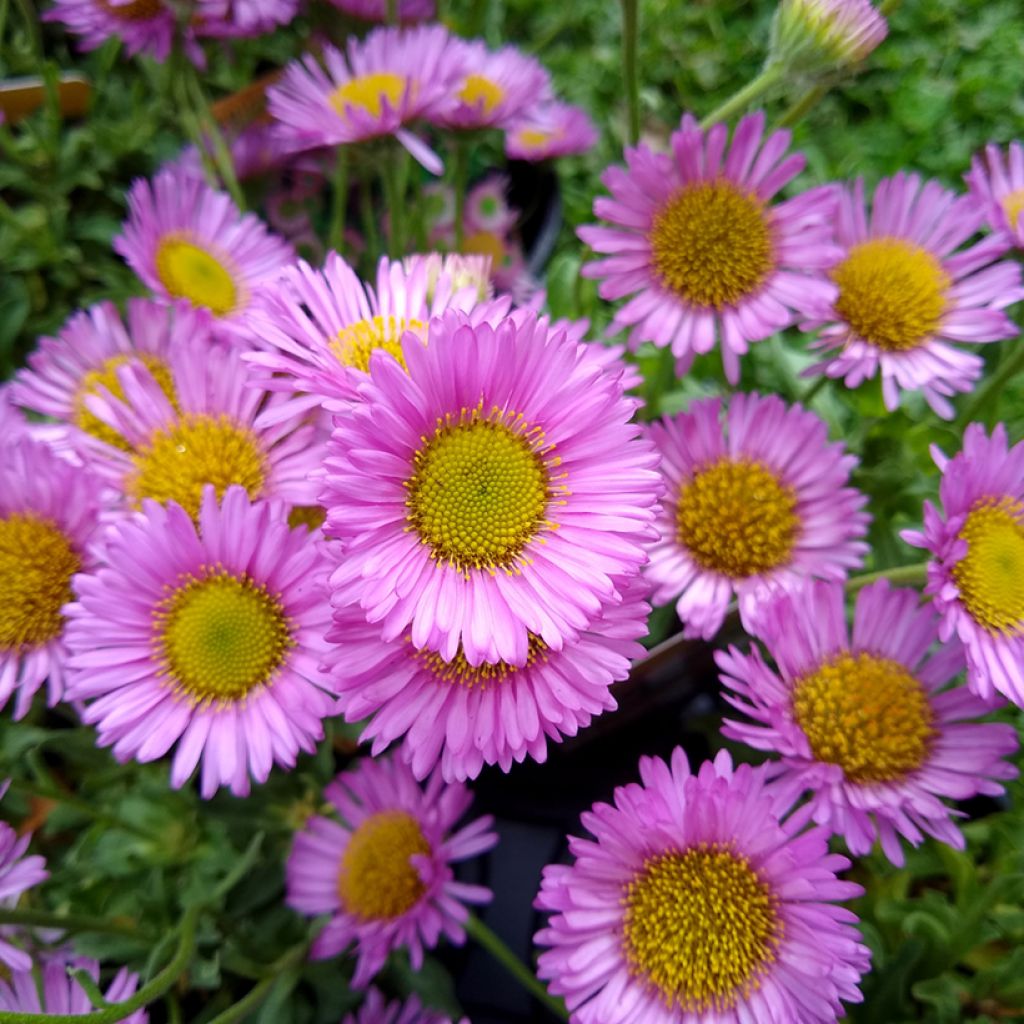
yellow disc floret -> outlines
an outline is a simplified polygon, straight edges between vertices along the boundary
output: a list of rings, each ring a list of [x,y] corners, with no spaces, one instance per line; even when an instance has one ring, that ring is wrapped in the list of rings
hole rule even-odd
[[[477,74],[470,74],[466,78],[461,88],[457,94],[458,99],[468,106],[475,109],[479,104],[484,115],[490,115],[504,99],[505,93],[501,86],[487,77]]]
[[[1018,221],[1024,211],[1024,187],[1013,191],[1003,196],[1001,202],[1003,210],[1011,228],[1016,229],[1018,225]]]
[[[687,185],[678,190],[654,216],[649,238],[654,272],[663,284],[691,306],[719,310],[735,304],[756,291],[774,267],[774,248],[768,212],[758,197],[724,179]]]
[[[410,83],[406,77],[393,72],[375,72],[353,78],[339,86],[330,94],[329,101],[334,110],[343,118],[348,119],[348,107],[358,107],[374,118],[381,117],[385,99],[392,110],[397,109]]]
[[[160,241],[155,254],[156,272],[163,286],[172,297],[186,299],[196,306],[207,308],[220,317],[234,310],[238,302],[238,289],[235,279],[224,258],[180,235],[170,233]]]
[[[788,562],[799,532],[796,493],[772,471],[757,461],[724,458],[684,481],[680,490],[676,513],[677,539],[701,567],[738,579],[769,571]]]
[[[418,871],[410,859],[416,855],[429,855],[432,849],[415,818],[405,811],[391,810],[378,812],[367,817],[353,832],[343,855],[338,880],[338,895],[345,911],[364,920],[392,919],[409,911],[423,896],[425,888]]]
[[[67,536],[50,520],[30,512],[13,514],[0,518],[0,593],[4,594],[0,608],[0,650],[9,651],[29,650],[43,645],[59,636],[63,628],[62,606],[73,599],[71,576],[80,569],[80,559]]]
[[[905,239],[884,237],[871,239],[854,246],[845,259],[830,273],[840,292],[835,304],[836,312],[858,337],[885,351],[898,352],[912,350],[928,340],[940,326],[952,281],[937,258],[926,249]]]
[[[178,692],[197,704],[240,702],[256,688],[269,683],[294,643],[291,626],[278,597],[243,573],[234,575],[217,566],[200,575],[184,577],[154,611],[153,628],[161,665],[160,673]]]
[[[540,638],[531,633],[528,637],[528,651],[525,665],[517,666],[501,661],[494,663],[484,663],[475,666],[469,663],[460,645],[452,661],[446,661],[435,651],[413,649],[413,657],[441,683],[458,685],[467,688],[484,690],[511,680],[515,675],[539,661],[547,660],[547,646]]]
[[[991,633],[1018,635],[1024,630],[1024,504],[1009,497],[987,499],[975,504],[959,534],[959,538],[967,542],[967,554],[953,567],[953,577],[960,591],[960,599],[973,619]]]
[[[839,765],[849,781],[857,783],[881,783],[897,781],[920,768],[928,757],[935,734],[933,713],[928,697],[920,682],[901,663],[867,653],[843,652],[796,682],[793,695],[794,718],[806,736],[816,760]]]
[[[624,953],[632,971],[655,987],[666,1006],[693,1013],[727,1010],[757,986],[759,978],[774,959],[783,929],[772,890],[743,857],[721,844],[701,844],[682,852],[670,852],[648,859],[640,873],[627,886],[624,893]]]
[[[371,356],[375,350],[382,350],[395,358],[406,369],[401,342],[403,334],[407,331],[412,331],[423,337],[426,332],[426,324],[421,320],[379,315],[369,319],[359,321],[341,330],[328,346],[341,364],[368,373]]]
[[[127,492],[137,507],[145,497],[161,502],[176,501],[193,517],[197,517],[204,485],[213,484],[219,500],[227,487],[234,484],[243,486],[252,500],[261,496],[267,473],[266,457],[256,436],[248,427],[238,424],[225,415],[186,414],[179,420],[154,432],[147,443],[132,454],[133,468],[126,481]]]

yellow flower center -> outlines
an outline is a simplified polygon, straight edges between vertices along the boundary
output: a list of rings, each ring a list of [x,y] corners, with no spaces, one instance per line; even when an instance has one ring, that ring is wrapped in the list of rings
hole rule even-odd
[[[378,812],[369,816],[352,833],[343,855],[337,884],[340,901],[346,912],[364,920],[387,919],[398,917],[410,910],[424,894],[425,887],[416,868],[409,860],[416,855],[429,855],[432,849],[415,818],[406,811],[393,810]]]
[[[1001,202],[1003,209],[1011,228],[1016,228],[1020,217],[1024,209],[1024,187],[1009,193],[1002,198]]]
[[[381,349],[395,358],[405,370],[406,366],[401,343],[402,335],[407,331],[412,331],[423,337],[426,332],[426,325],[422,320],[378,315],[369,320],[362,320],[341,330],[328,346],[341,364],[368,373],[370,360],[374,351]]]
[[[247,574],[235,575],[214,567],[201,577],[184,576],[174,591],[161,601],[153,613],[154,636],[160,652],[160,673],[194,704],[231,703],[244,699],[252,690],[269,682],[294,643],[291,628],[278,597],[269,593],[264,585],[255,583]]]
[[[774,248],[768,212],[755,194],[743,191],[728,180],[689,184],[677,191],[654,217],[650,235],[653,269],[662,283],[691,306],[720,310],[737,303],[758,289],[774,266]]]
[[[393,110],[397,109],[407,89],[411,89],[408,78],[393,72],[375,72],[353,78],[339,86],[330,94],[329,103],[340,117],[348,119],[348,107],[358,107],[374,118],[382,117],[384,99]]]
[[[126,480],[126,489],[137,508],[146,497],[162,503],[172,501],[181,505],[193,518],[197,517],[204,485],[213,484],[219,500],[228,486],[235,484],[243,486],[251,499],[259,498],[265,483],[267,470],[266,457],[254,433],[248,428],[234,422],[225,415],[186,414],[177,422],[157,430],[146,444],[132,454],[133,469]]]
[[[155,17],[161,13],[162,6],[159,0],[130,0],[126,3],[115,3],[110,0],[99,0],[101,6],[104,11],[119,20],[127,22],[135,22],[148,20]]]
[[[104,387],[115,398],[123,401],[125,397],[117,373],[118,368],[134,361],[141,363],[151,373],[163,393],[172,405],[177,408],[176,391],[171,371],[167,364],[153,355],[146,353],[133,355],[122,353],[106,359],[99,367],[88,372],[82,378],[72,400],[72,418],[75,425],[83,431],[114,447],[127,451],[131,451],[131,446],[122,435],[88,410],[86,403],[86,398],[99,394]]]
[[[783,931],[774,894],[745,859],[721,844],[701,844],[681,853],[671,852],[648,859],[641,873],[629,883],[624,892],[624,952],[632,971],[654,986],[667,1007],[694,1013],[728,1010],[758,985],[758,979],[773,960]]]
[[[0,519],[0,593],[4,594],[0,608],[0,650],[19,651],[41,646],[61,635],[64,622],[61,612],[63,605],[73,599],[70,577],[80,569],[80,559],[67,536],[51,521],[30,512],[12,514]]]
[[[555,528],[544,516],[556,493],[566,493],[564,487],[555,484],[551,472],[560,462],[540,427],[528,425],[519,414],[494,407],[488,416],[482,416],[482,405],[470,410],[463,409],[457,417],[447,413],[413,457],[413,474],[407,482],[407,528],[416,532],[435,560],[450,564],[467,575],[470,569],[511,570],[527,545],[543,527]]]
[[[289,527],[294,528],[304,526],[310,531],[320,528],[326,519],[326,509],[318,505],[310,505],[308,506],[294,506],[290,509],[287,520]]]
[[[935,733],[932,710],[927,694],[917,679],[899,662],[865,653],[843,652],[796,682],[793,697],[793,713],[817,760],[841,766],[848,781],[859,783],[877,783],[897,781],[920,768],[928,756]]]
[[[677,539],[700,566],[732,578],[744,578],[771,570],[787,562],[797,539],[800,525],[795,492],[760,462],[723,458],[682,483],[676,513]]]
[[[464,239],[461,250],[463,254],[475,254],[491,257],[491,266],[496,268],[502,266],[506,255],[506,247],[501,237],[495,232],[479,231],[468,234]]]
[[[551,142],[562,134],[536,129],[526,128],[515,133],[515,139],[522,148],[532,150],[543,149]]]
[[[946,297],[952,282],[937,258],[924,248],[904,239],[894,238],[876,238],[853,246],[846,258],[830,273],[840,292],[834,308],[856,335],[878,348],[891,352],[909,351],[924,343],[939,327],[946,308]]]
[[[467,106],[475,108],[479,105],[484,115],[490,115],[504,98],[505,92],[499,85],[487,77],[476,74],[470,74],[466,78],[462,87],[457,94],[459,99]]]
[[[435,651],[411,649],[414,659],[432,674],[439,683],[459,685],[470,689],[477,688],[483,690],[504,683],[525,668],[533,665],[538,659],[546,661],[548,648],[540,638],[531,633],[529,637],[527,660],[525,666],[515,666],[502,661],[474,666],[467,661],[461,645],[452,661],[446,661]]]
[[[953,577],[959,589],[962,602],[973,619],[990,632],[1018,635],[1024,630],[1024,504],[1008,497],[999,500],[987,499],[975,504],[958,536],[968,544],[967,554],[953,567]]]
[[[186,299],[196,306],[207,308],[219,317],[234,310],[238,301],[238,289],[232,272],[221,258],[184,237],[170,233],[159,242],[155,257],[157,276],[171,297]]]

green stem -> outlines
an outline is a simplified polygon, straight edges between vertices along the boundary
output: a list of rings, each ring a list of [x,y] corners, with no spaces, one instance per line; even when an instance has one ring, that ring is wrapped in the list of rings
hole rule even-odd
[[[829,90],[827,84],[819,83],[806,91],[800,98],[787,109],[779,119],[775,127],[780,128],[790,127],[797,123],[826,95]]]
[[[500,963],[510,975],[561,1020],[568,1020],[569,1016],[563,1001],[551,995],[543,984],[534,974],[507,946],[496,934],[475,915],[471,913],[465,925],[468,934]]]
[[[81,1024],[83,1017],[94,1024],[116,1024],[163,995],[175,984],[189,963],[195,947],[196,931],[200,910],[197,905],[186,911],[179,927],[179,942],[173,958],[152,980],[127,999],[91,1014],[41,1014],[16,1011],[0,1011],[0,1024]]]
[[[303,944],[290,950],[275,962],[268,970],[268,974],[240,1000],[208,1022],[208,1024],[234,1024],[245,1019],[247,1015],[264,1001],[272,988],[282,974],[304,960],[307,954],[307,946]]]
[[[374,267],[382,251],[378,228],[377,213],[373,198],[373,193],[364,175],[359,188],[361,218],[366,248],[363,259],[366,268]]]
[[[469,167],[469,150],[462,137],[456,137],[454,144],[453,165],[453,188],[455,208],[454,215],[455,251],[461,253],[465,231],[465,212]]]
[[[1018,340],[1015,344],[1015,351],[1004,359],[994,375],[984,382],[960,414],[957,421],[961,425],[971,422],[982,408],[992,409],[1006,384],[1019,372],[1024,368],[1024,341]]]
[[[388,25],[398,25],[398,0],[386,0],[386,19]]]
[[[776,85],[782,78],[786,70],[785,65],[779,61],[765,66],[758,75],[725,101],[702,120],[701,128],[705,130],[716,123],[726,121],[735,114],[743,110]]]
[[[218,124],[210,110],[210,106],[197,71],[192,63],[186,60],[182,63],[188,70],[186,81],[191,88],[196,115],[203,128],[204,141],[209,147],[219,178],[231,196],[239,210],[245,210],[246,202],[234,166],[232,155]]]
[[[628,120],[628,141],[631,146],[636,146],[640,137],[639,81],[637,65],[638,15],[638,0],[621,0],[623,24],[622,43],[623,74],[627,100]]]
[[[328,248],[344,256],[344,239],[345,221],[348,198],[348,153],[346,145],[341,145],[337,148],[334,174],[332,184],[331,212],[328,236]]]
[[[896,585],[915,586],[923,585],[927,580],[928,561],[916,564],[891,568],[862,574],[848,578],[845,585],[846,592],[856,592],[870,584],[884,579]]]
[[[803,406],[808,407],[813,399],[827,384],[829,379],[824,373],[817,377],[815,381],[808,386],[803,393],[797,400]]]
[[[405,185],[402,154],[395,149],[388,148],[383,154],[382,181],[386,205],[388,211],[389,255],[394,259],[401,257],[404,251]]]
[[[83,915],[66,915],[37,910],[0,907],[0,924],[50,928],[73,932],[88,932],[114,934],[143,938],[135,924],[128,920],[106,919]]]

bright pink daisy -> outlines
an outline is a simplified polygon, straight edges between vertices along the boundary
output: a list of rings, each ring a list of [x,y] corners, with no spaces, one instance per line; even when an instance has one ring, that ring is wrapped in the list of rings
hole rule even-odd
[[[98,728],[100,746],[111,746],[117,760],[150,761],[164,756],[177,742],[170,783],[180,788],[202,758],[201,793],[207,799],[223,784],[238,796],[249,794],[251,780],[265,782],[274,763],[293,768],[299,751],[312,752],[323,735],[322,719],[334,713],[334,701],[322,688],[326,681],[319,668],[329,616],[322,576],[325,568],[317,536],[303,528],[290,530],[273,503],[251,503],[241,487],[229,487],[220,506],[212,486],[205,490],[197,524],[181,506],[145,501],[142,514],[111,527],[107,532],[102,569],[75,577],[76,602],[67,606],[70,659],[69,699],[89,701],[82,718]]]
[[[347,1015],[341,1024],[452,1024],[451,1019],[438,1012],[424,1008],[417,997],[413,995],[402,1004],[397,1001],[387,1002],[384,996],[376,989],[370,989],[363,1004],[356,1013]],[[469,1024],[468,1018],[463,1018],[460,1024]]]
[[[585,153],[595,145],[599,136],[591,118],[583,109],[569,104],[552,101],[540,105],[526,112],[523,117],[506,128],[505,151],[508,158],[534,162]]]
[[[447,105],[463,71],[453,39],[443,26],[434,25],[410,29],[376,28],[363,41],[351,36],[345,52],[324,44],[319,58],[311,53],[287,65],[281,80],[267,91],[268,111],[276,121],[279,144],[293,151],[360,142],[384,136],[395,136],[427,170],[439,175],[443,165],[430,148],[403,127],[417,118],[432,118]]]
[[[869,964],[869,951],[860,943],[854,914],[835,903],[862,894],[862,887],[836,878],[850,861],[828,852],[828,831],[816,828],[802,833],[783,820],[790,804],[767,779],[766,768],[734,767],[726,751],[692,775],[684,752],[677,747],[669,764],[657,758],[640,759],[641,783],[616,788],[613,805],[598,803],[581,820],[594,839],[568,837],[573,864],[547,866],[535,906],[554,915],[535,941],[549,948],[539,958],[539,976],[550,981],[551,993],[565,996],[573,1024],[832,1024],[842,1012],[841,1001],[860,1002],[859,981]]]
[[[825,273],[842,255],[831,239],[836,189],[831,186],[812,189],[786,201],[772,205],[770,200],[804,168],[803,155],[786,153],[791,133],[779,130],[763,140],[765,114],[757,113],[740,120],[727,151],[728,127],[718,123],[705,133],[688,113],[671,137],[672,155],[656,153],[642,145],[625,151],[628,168],[612,167],[601,178],[613,196],[595,199],[594,213],[614,226],[584,226],[577,235],[597,252],[609,257],[583,267],[583,275],[601,279],[600,295],[607,300],[634,297],[616,312],[612,328],[630,328],[630,346],[646,341],[672,349],[683,374],[696,354],[710,352],[718,336],[727,377],[733,385],[739,380],[739,359],[750,343],[760,341],[819,309],[827,309],[836,292]]]
[[[49,877],[44,857],[37,855],[25,856],[31,840],[30,834],[20,837],[7,822],[0,822],[0,906],[11,908],[15,907],[21,895],[26,891]],[[4,926],[0,936],[0,963],[10,971],[30,971],[32,964],[31,958],[21,949],[7,941],[10,926]]]
[[[194,24],[198,36],[225,38],[250,38],[263,35],[291,22],[298,12],[299,0],[198,0]]]
[[[214,314],[227,327],[252,304],[260,286],[271,281],[296,257],[290,244],[270,233],[255,214],[241,214],[228,195],[215,190],[183,169],[172,167],[160,171],[152,180],[137,179],[128,195],[129,217],[112,245],[148,288],[164,299],[183,299]]]
[[[333,6],[351,16],[364,21],[382,23],[387,20],[387,0],[330,0]],[[398,0],[397,11],[399,23],[406,24],[434,20],[436,13],[435,0]]]
[[[919,593],[910,589],[893,590],[885,580],[862,590],[858,595],[850,634],[845,617],[845,592],[842,583],[815,581],[794,593],[782,595],[765,610],[758,634],[778,670],[770,668],[756,647],[746,656],[733,647],[716,655],[728,703],[754,721],[724,720],[723,734],[782,757],[769,771],[791,802],[811,795],[801,812],[844,838],[853,856],[866,855],[878,838],[887,857],[898,866],[904,862],[900,836],[917,846],[926,834],[962,850],[965,840],[952,819],[959,814],[942,801],[1003,793],[1000,781],[1016,776],[1016,769],[1004,759],[1017,750],[1016,731],[1009,725],[971,721],[986,713],[988,707],[964,687],[948,687],[964,666],[963,648],[957,640],[937,647],[939,620],[930,606],[919,607]]]
[[[887,18],[868,0],[780,0],[772,26],[771,57],[805,73],[854,65],[864,60],[886,37],[888,30]]]
[[[113,36],[120,38],[128,55],[144,53],[163,63],[170,54],[176,30],[176,18],[173,6],[163,0],[55,0],[55,7],[43,14],[43,20],[63,23],[69,32],[80,37],[80,49],[87,51],[96,49]],[[194,58],[200,54],[190,53]]]
[[[886,408],[897,409],[900,390],[919,390],[937,414],[948,419],[954,415],[948,396],[970,390],[982,373],[983,362],[977,355],[959,350],[948,342],[986,343],[1017,336],[1018,330],[1002,310],[1024,296],[1019,264],[999,258],[1007,246],[994,237],[963,248],[982,223],[983,212],[973,197],[958,196],[931,180],[923,184],[918,176],[900,173],[879,183],[873,198],[869,221],[861,179],[840,193],[837,236],[847,255],[829,272],[839,291],[831,310],[800,325],[805,331],[824,326],[811,348],[828,352],[827,358],[805,371],[805,376],[823,372],[853,388],[880,373]]]
[[[741,615],[748,626],[755,620],[759,605],[777,589],[790,589],[808,577],[844,580],[849,570],[860,567],[868,548],[862,539],[867,531],[866,497],[847,484],[857,460],[840,442],[829,443],[826,423],[810,411],[783,403],[779,397],[738,394],[733,396],[723,421],[719,398],[692,401],[687,411],[649,426],[650,435],[660,453],[667,492],[658,524],[661,539],[652,547],[647,574],[654,584],[653,602],[674,601],[687,636],[709,639],[720,629],[733,593],[738,596]]]
[[[422,967],[424,951],[436,946],[442,934],[459,946],[465,941],[466,903],[487,903],[492,895],[489,889],[456,881],[451,865],[488,851],[498,842],[489,816],[478,818],[454,832],[455,824],[469,808],[472,797],[466,786],[445,783],[436,771],[422,789],[407,766],[399,761],[362,759],[354,769],[341,773],[324,791],[340,818],[312,817],[296,838],[286,865],[287,904],[307,916],[332,915],[313,943],[313,958],[331,957],[355,944],[357,960],[352,985],[364,988],[383,965],[389,951],[406,947],[414,970]]]
[[[407,331],[401,344],[407,371],[392,357],[375,355],[359,402],[335,417],[321,502],[329,511],[324,532],[345,541],[332,580],[335,604],[358,603],[388,643],[410,633],[413,647],[438,652],[450,662],[460,649],[471,666],[484,661],[526,665],[532,634],[555,652],[577,637],[608,603],[620,600],[622,586],[645,562],[660,487],[654,450],[631,419],[636,403],[623,396],[621,381],[579,353],[579,345],[535,318],[473,326],[465,315],[451,312],[431,321],[428,342]]]
[[[594,717],[617,707],[609,687],[628,676],[632,661],[645,653],[639,639],[646,635],[649,607],[643,599],[648,587],[637,577],[623,586],[623,601],[605,608],[576,641],[567,642],[560,651],[550,651],[540,639],[531,635],[526,665],[519,667],[502,663],[472,666],[460,651],[448,662],[435,652],[416,649],[407,635],[389,643],[381,642],[379,626],[367,623],[359,606],[338,606],[327,639],[337,645],[328,655],[341,711],[349,722],[359,722],[372,716],[361,737],[373,741],[374,756],[404,735],[401,753],[419,779],[425,778],[440,760],[442,776],[449,781],[474,779],[485,764],[500,764],[503,771],[529,756],[540,763],[546,760],[548,741],[556,743],[588,726]]]
[[[976,154],[972,159],[971,170],[965,177],[970,193],[983,206],[988,226],[1009,245],[1024,250],[1024,146],[1018,141],[1012,141],[1004,154],[995,144],[986,145],[984,155]]]
[[[87,1018],[94,1015],[95,1009],[89,997],[78,981],[67,972],[69,968],[86,971],[98,985],[100,978],[99,961],[78,957],[66,962],[56,960],[43,963],[34,971],[30,969],[18,970],[9,977],[0,981],[0,1010],[21,1012],[27,1014],[70,1014]],[[105,1000],[112,1003],[126,1000],[134,994],[138,987],[138,976],[121,967],[104,993]],[[123,1019],[124,1024],[148,1024],[149,1018],[146,1010],[138,1010]]]
[[[956,634],[966,649],[968,687],[988,702],[998,693],[1024,708],[1024,441],[1009,449],[1005,425],[998,424],[989,438],[981,424],[971,423],[965,431],[962,451],[949,460],[934,450],[943,474],[939,490],[942,511],[925,501],[923,531],[908,530],[900,534],[907,543],[931,552],[926,590],[942,618],[940,637],[945,641]]]

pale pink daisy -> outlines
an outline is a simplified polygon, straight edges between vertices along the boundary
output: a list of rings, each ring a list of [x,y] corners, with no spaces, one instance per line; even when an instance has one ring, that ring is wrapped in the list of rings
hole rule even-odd
[[[43,20],[62,22],[70,33],[80,37],[80,49],[87,51],[96,49],[113,36],[120,38],[128,55],[145,54],[162,63],[170,56],[176,29],[176,18],[173,6],[163,0],[55,0],[55,7],[43,14]],[[202,56],[193,48],[189,55],[194,58]]]
[[[356,1013],[346,1015],[341,1024],[452,1024],[451,1019],[439,1012],[424,1008],[415,995],[409,997],[406,1001],[401,1003],[397,1001],[388,1002],[378,989],[372,988],[367,993],[366,999]],[[468,1018],[463,1018],[459,1024],[469,1024]]]
[[[720,628],[733,595],[738,596],[741,615],[748,626],[755,621],[759,606],[778,589],[790,589],[808,577],[841,580],[861,565],[868,548],[863,539],[869,522],[864,495],[847,484],[857,461],[840,442],[829,443],[825,421],[800,406],[788,406],[776,396],[735,394],[723,419],[720,399],[694,400],[686,412],[649,426],[650,435],[660,453],[667,490],[658,524],[660,539],[651,549],[647,573],[655,587],[652,597],[655,604],[674,600],[686,636],[710,639]]]
[[[198,36],[225,38],[250,38],[266,34],[278,27],[288,25],[295,17],[299,8],[299,0],[197,0],[193,25]]]
[[[853,65],[863,61],[886,37],[889,28],[885,16],[868,0],[780,0],[773,23],[769,58],[783,62],[805,74]]]
[[[404,736],[400,752],[418,778],[425,778],[440,760],[442,776],[448,781],[474,779],[486,764],[499,764],[504,772],[528,756],[539,762],[546,761],[548,745],[587,727],[594,717],[617,708],[609,687],[627,678],[632,661],[645,653],[639,641],[647,632],[646,585],[637,577],[622,587],[623,601],[605,607],[576,641],[567,642],[561,651],[550,651],[540,638],[531,635],[526,665],[519,667],[504,663],[471,665],[460,651],[448,662],[435,652],[418,650],[406,635],[386,644],[380,640],[380,628],[366,622],[359,606],[338,606],[327,639],[337,645],[327,656],[342,713],[351,723],[372,717],[362,732],[362,740],[372,740],[374,756]]]
[[[128,194],[129,216],[112,245],[147,287],[165,300],[182,299],[210,311],[226,327],[252,304],[260,287],[276,278],[282,269],[296,258],[292,246],[270,232],[254,213],[242,214],[227,194],[213,189],[183,168],[169,167],[159,172],[152,180],[137,179]]]
[[[940,637],[945,641],[957,635],[967,651],[967,686],[984,700],[992,701],[998,693],[1024,708],[1024,441],[1008,448],[1006,427],[999,423],[989,438],[981,424],[971,423],[964,433],[963,450],[951,459],[932,449],[943,473],[939,491],[942,511],[925,501],[923,531],[907,530],[900,534],[907,543],[931,552],[926,590],[942,618]]]
[[[18,836],[14,828],[6,822],[0,822],[0,907],[14,908],[23,893],[49,877],[45,859],[38,855],[25,855],[31,840],[31,835]],[[0,965],[13,972],[31,970],[32,960],[25,951],[7,941],[11,936],[11,926],[3,926],[0,932]],[[6,790],[7,783],[3,783],[2,790]]]
[[[845,618],[845,591],[842,583],[815,581],[793,593],[782,595],[765,609],[757,635],[777,668],[772,670],[756,647],[746,656],[733,647],[716,655],[727,702],[753,721],[724,720],[723,734],[781,757],[768,771],[791,802],[810,796],[799,812],[844,838],[853,856],[867,855],[876,839],[894,865],[905,862],[900,837],[917,846],[927,835],[963,850],[964,838],[953,819],[960,814],[943,801],[1003,793],[1002,781],[1017,776],[1016,768],[1005,759],[1017,751],[1016,729],[1008,725],[973,721],[986,713],[988,707],[964,687],[948,686],[964,668],[963,646],[956,640],[937,646],[939,620],[931,606],[920,607],[917,590],[892,588],[883,580],[858,593],[851,632]]]
[[[28,1015],[45,1014],[64,1014],[86,1018],[94,1016],[95,1008],[89,996],[78,981],[67,972],[69,968],[85,971],[98,986],[100,979],[100,964],[97,960],[75,957],[69,961],[53,960],[41,963],[36,970],[29,969],[19,970],[0,981],[0,1010]],[[103,994],[108,1003],[117,1003],[130,998],[138,988],[138,975],[121,967]],[[123,1018],[124,1024],[148,1024],[149,1018],[147,1011],[140,1009]]]
[[[291,530],[271,502],[251,503],[242,487],[229,487],[219,506],[213,487],[205,488],[197,522],[181,506],[145,501],[142,514],[109,527],[100,569],[74,578],[77,601],[67,606],[70,659],[69,699],[87,701],[82,720],[97,727],[100,746],[112,746],[117,760],[150,761],[164,756],[177,743],[170,784],[181,787],[202,759],[201,794],[207,798],[224,785],[237,795],[248,795],[252,781],[265,782],[274,764],[293,768],[299,751],[312,752],[323,735],[322,719],[335,711],[319,666],[326,646],[323,639],[329,620],[319,539],[304,528]]]
[[[480,817],[456,831],[454,826],[470,807],[472,796],[464,785],[444,783],[436,771],[422,788],[405,764],[391,759],[361,760],[355,768],[340,774],[323,793],[341,819],[313,816],[296,836],[286,867],[287,905],[308,916],[332,915],[313,943],[311,954],[314,958],[332,957],[354,945],[357,961],[352,986],[366,987],[393,949],[406,948],[414,971],[421,968],[425,950],[436,947],[442,935],[458,946],[465,942],[466,903],[481,904],[492,899],[489,889],[456,881],[451,865],[490,850],[497,842],[490,816]]]
[[[585,153],[595,145],[599,136],[591,118],[583,109],[573,105],[552,101],[528,110],[521,119],[508,126],[505,138],[505,151],[508,158],[535,162]]]
[[[800,324],[805,331],[823,327],[810,349],[826,351],[826,359],[805,371],[805,376],[823,373],[853,388],[880,374],[886,408],[897,409],[900,390],[918,391],[942,418],[953,418],[949,396],[971,390],[984,370],[979,356],[958,349],[949,342],[984,343],[1015,337],[1019,331],[1002,310],[1024,296],[1018,263],[1000,259],[1007,247],[1001,239],[991,238],[964,247],[981,225],[984,211],[972,197],[958,196],[936,183],[901,173],[878,183],[868,216],[862,179],[840,193],[836,238],[847,254],[829,273],[839,291],[831,310]]]
[[[348,15],[364,21],[382,23],[387,20],[387,0],[330,0],[331,4]],[[407,24],[432,20],[436,15],[436,0],[397,0],[397,15],[400,23]]]
[[[850,861],[828,852],[828,831],[819,827],[803,832],[784,820],[790,804],[778,787],[767,781],[766,768],[734,767],[725,751],[692,774],[682,749],[676,748],[669,763],[656,758],[640,759],[641,782],[616,788],[613,805],[598,803],[581,820],[594,839],[568,837],[573,863],[546,866],[535,906],[554,915],[535,940],[548,948],[539,958],[539,973],[554,994],[564,996],[574,1024],[832,1024],[842,1013],[841,1001],[860,1002],[859,982],[869,965],[869,952],[860,941],[854,914],[837,903],[861,895],[862,887],[836,878]]]
[[[728,381],[734,384],[739,380],[739,358],[752,342],[763,340],[813,312],[828,307],[836,292],[825,272],[843,255],[831,238],[837,191],[832,185],[813,189],[774,205],[771,199],[800,173],[806,162],[801,154],[787,154],[791,133],[778,130],[763,140],[765,116],[759,112],[741,119],[728,146],[728,128],[720,122],[704,133],[690,114],[684,115],[679,129],[671,135],[671,154],[656,153],[643,145],[626,150],[627,168],[609,167],[601,179],[613,195],[595,199],[594,213],[612,224],[579,227],[578,236],[593,249],[608,257],[584,266],[583,275],[601,280],[600,295],[609,301],[634,296],[615,313],[612,329],[630,328],[630,346],[646,341],[672,349],[682,374],[695,356],[712,350],[718,338]]]
[[[965,177],[970,193],[983,206],[988,226],[1008,245],[1024,250],[1024,145],[1015,140],[1010,143],[1005,153],[992,143],[986,146],[983,154],[976,154],[972,159],[971,170]]]
[[[414,648],[436,651],[449,662],[460,649],[471,666],[486,661],[522,666],[528,661],[531,633],[554,651],[575,640],[645,562],[661,487],[654,450],[631,419],[636,402],[623,396],[621,381],[581,354],[579,344],[535,317],[474,326],[465,315],[451,311],[431,321],[427,343],[408,331],[401,341],[406,370],[392,357],[375,353],[359,402],[335,417],[320,502],[329,510],[324,532],[343,541],[331,585],[336,603],[358,603],[388,642],[409,634]]]
[[[363,40],[351,36],[344,52],[326,43],[318,57],[310,53],[288,65],[280,81],[267,90],[268,111],[275,120],[280,145],[293,151],[355,143],[390,135],[398,139],[427,170],[439,175],[443,165],[430,148],[404,127],[413,120],[432,117],[450,103],[451,94],[463,71],[453,39],[440,24],[410,29],[376,28]]]

